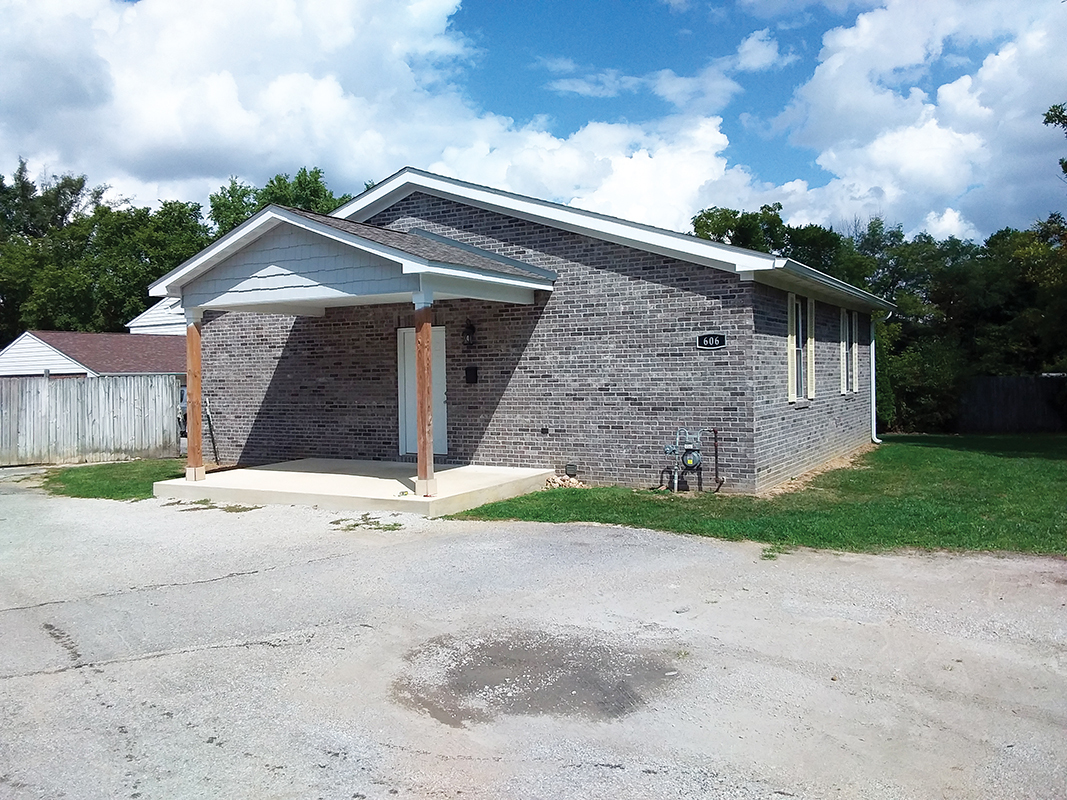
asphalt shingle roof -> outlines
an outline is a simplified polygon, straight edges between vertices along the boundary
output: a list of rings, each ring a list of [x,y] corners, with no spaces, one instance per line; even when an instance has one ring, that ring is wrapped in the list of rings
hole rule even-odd
[[[460,266],[522,278],[555,278],[554,274],[538,267],[524,265],[519,261],[501,256],[461,243],[449,244],[438,239],[414,233],[408,233],[363,223],[349,221],[292,208],[286,208],[290,212],[333,228],[431,262]]]
[[[186,341],[184,336],[143,334],[42,331],[30,331],[31,334],[77,362],[100,374],[140,374],[163,373],[184,374],[186,370]]]

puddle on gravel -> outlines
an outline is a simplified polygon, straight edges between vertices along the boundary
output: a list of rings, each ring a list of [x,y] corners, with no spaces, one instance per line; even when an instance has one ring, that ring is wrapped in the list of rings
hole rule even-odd
[[[654,691],[679,676],[671,660],[661,654],[605,642],[593,636],[525,631],[459,639],[449,636],[435,638],[408,653],[405,673],[393,683],[393,698],[403,705],[429,714],[436,720],[452,727],[463,727],[470,722],[485,722],[501,715],[569,715],[603,721],[618,718],[639,708]]]

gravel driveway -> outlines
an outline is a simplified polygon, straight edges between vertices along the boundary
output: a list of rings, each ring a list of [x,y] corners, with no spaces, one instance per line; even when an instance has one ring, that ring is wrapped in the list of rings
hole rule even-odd
[[[50,498],[0,481],[0,798],[728,798],[1067,798],[1067,562],[1052,558],[912,554],[874,556],[800,551],[764,561],[760,546],[605,526],[431,521],[413,517],[364,518],[292,506],[237,511],[154,500],[131,503]]]

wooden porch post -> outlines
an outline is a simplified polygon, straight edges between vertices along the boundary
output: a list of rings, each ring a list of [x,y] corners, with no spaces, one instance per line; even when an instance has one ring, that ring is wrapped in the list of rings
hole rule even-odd
[[[432,496],[437,494],[437,482],[434,476],[433,452],[434,446],[432,411],[433,407],[432,380],[432,305],[417,303],[415,318],[416,404],[417,451],[417,469],[416,496]]]
[[[187,330],[186,334],[187,354],[186,372],[187,376],[186,408],[187,416],[187,458],[186,481],[197,481],[206,479],[202,451],[202,423],[201,400],[202,383],[201,362],[201,323],[199,313],[187,312]]]

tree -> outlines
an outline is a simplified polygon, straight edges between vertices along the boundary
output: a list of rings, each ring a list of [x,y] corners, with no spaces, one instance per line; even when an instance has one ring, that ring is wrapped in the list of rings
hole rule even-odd
[[[221,236],[235,228],[255,213],[259,208],[256,188],[239,180],[236,176],[231,176],[228,185],[209,196],[210,211],[208,216],[214,222],[217,236]]]
[[[229,184],[210,196],[210,217],[215,224],[217,234],[222,235],[236,227],[267,205],[274,204],[322,214],[327,214],[352,199],[352,195],[335,196],[326,183],[323,171],[316,166],[310,170],[302,166],[293,179],[286,173],[280,173],[271,178],[261,189],[241,181],[235,176],[231,176]]]
[[[40,236],[54,228],[61,228],[100,205],[107,187],[102,185],[88,190],[86,177],[70,175],[54,176],[42,182],[40,187],[29,178],[26,161],[21,158],[9,184],[0,175],[0,242],[14,235]]]
[[[834,274],[842,257],[842,250],[845,245],[843,237],[832,229],[815,224],[810,224],[799,227],[786,226],[786,244],[780,254],[813,268],[829,274]]]
[[[1052,105],[1045,114],[1043,124],[1050,126],[1059,127],[1064,130],[1065,135],[1067,135],[1067,104],[1061,104]],[[1061,158],[1059,162],[1062,171],[1067,177],[1067,158]]]
[[[732,209],[715,207],[703,210],[692,218],[694,233],[698,237],[743,248],[779,255],[786,244],[786,227],[779,213],[783,207],[780,203],[761,206],[759,212],[739,212]]]
[[[54,230],[34,242],[39,256],[38,272],[22,305],[20,319],[21,327],[65,330],[102,331],[123,331],[126,322],[144,311],[153,300],[147,296],[147,286],[206,246],[211,240],[210,232],[203,223],[199,204],[166,201],[154,212],[146,208],[115,209],[104,205],[62,229]]]
[[[0,347],[28,328],[95,331],[122,331],[126,322],[146,309],[151,301],[146,292],[149,284],[206,246],[212,240],[198,204],[166,201],[157,209],[121,207],[103,202],[105,187],[88,188],[86,176],[65,175],[40,181],[40,186],[29,178],[25,161],[20,159],[10,183],[0,179]]]

